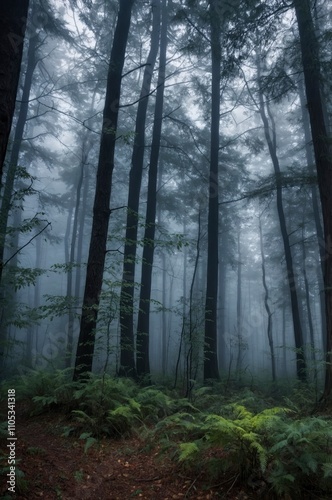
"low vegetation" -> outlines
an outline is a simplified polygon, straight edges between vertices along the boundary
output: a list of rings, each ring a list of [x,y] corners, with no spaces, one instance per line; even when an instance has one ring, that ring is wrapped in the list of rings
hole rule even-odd
[[[256,389],[234,387],[226,391],[223,384],[219,383],[194,389],[190,401],[165,385],[141,387],[130,379],[93,376],[83,382],[72,382],[70,369],[54,373],[31,371],[28,375],[11,382],[11,387],[15,386],[17,398],[29,414],[36,418],[48,412],[58,412],[63,415],[65,424],[61,431],[63,436],[73,435],[85,441],[85,451],[98,444],[101,438],[117,439],[124,438],[136,433],[143,435],[146,448],[158,449],[160,453],[168,454],[178,465],[179,471],[184,470],[204,476],[208,485],[229,481],[231,487],[239,484],[257,493],[279,498],[299,498],[304,490],[314,498],[328,498],[332,488],[332,434],[331,417],[325,412],[313,414],[308,387],[298,387],[286,397],[274,398]],[[8,382],[2,386],[2,393],[6,394]],[[6,433],[5,423],[1,428],[1,433]],[[23,490],[25,484],[22,476],[21,481]],[[4,466],[1,473],[7,473]],[[41,452],[30,449],[31,453]]]

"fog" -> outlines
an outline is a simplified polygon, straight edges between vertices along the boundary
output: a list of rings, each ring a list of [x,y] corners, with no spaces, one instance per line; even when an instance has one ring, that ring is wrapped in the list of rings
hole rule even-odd
[[[176,380],[185,387],[211,379],[275,381],[300,379],[324,387],[329,314],[325,304],[324,263],[329,250],[313,138],[295,9],[281,2],[243,2],[215,3],[212,18],[208,18],[209,2],[154,0],[150,2],[124,2],[96,0],[31,0],[13,122],[4,167],[0,203],[2,270],[0,289],[1,372],[3,376],[33,369],[73,369],[75,377],[86,371],[139,378]],[[330,49],[331,10],[326,1],[315,2],[314,22],[319,42],[322,99],[327,130],[331,119],[331,86]]]

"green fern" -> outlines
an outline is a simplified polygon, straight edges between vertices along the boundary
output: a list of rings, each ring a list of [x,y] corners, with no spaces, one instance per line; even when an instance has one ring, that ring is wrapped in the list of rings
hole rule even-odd
[[[328,463],[326,463],[322,464],[322,468],[323,476],[324,479],[328,478],[332,478],[332,463],[330,462]]]
[[[180,452],[178,460],[181,462],[195,459],[200,450],[199,445],[195,442],[189,442],[185,443],[181,443],[180,446]]]
[[[310,489],[313,482],[318,488],[327,489],[331,489],[332,485],[332,474],[329,476],[329,472],[332,438],[332,432],[330,421],[316,417],[307,417],[300,419],[283,421],[274,431],[271,436],[271,441],[274,442],[269,451],[272,458],[270,472],[269,480],[278,494],[296,494],[304,488]],[[293,481],[285,481],[283,482],[281,478],[290,474],[294,479]]]
[[[95,439],[90,433],[84,432],[86,433],[82,433],[79,437],[79,439],[85,440],[84,452],[87,453],[88,449],[92,446],[97,443],[97,439]]]
[[[141,412],[143,417],[147,417],[155,422],[159,419],[166,416],[171,413],[172,405],[172,399],[165,394],[161,391],[154,388],[148,387],[140,391],[136,396],[136,400],[140,405]]]

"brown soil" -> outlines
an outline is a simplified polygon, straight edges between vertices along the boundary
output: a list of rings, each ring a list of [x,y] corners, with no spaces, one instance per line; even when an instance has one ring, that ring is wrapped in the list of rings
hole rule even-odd
[[[21,416],[17,415],[17,439],[16,456],[19,461],[17,467],[24,472],[23,481],[18,479],[16,483],[16,491],[21,490],[14,498],[30,500],[36,499],[55,500],[83,499],[100,500],[129,500],[133,498],[162,500],[183,499],[210,499],[219,498],[244,500],[250,498],[245,492],[232,487],[233,479],[229,478],[224,483],[214,487],[208,486],[208,480],[200,475],[189,475],[156,448],[148,449],[139,436],[119,440],[103,439],[84,453],[84,442],[76,436],[62,437],[64,427],[71,424],[63,415],[50,413],[33,417]],[[6,479],[2,478],[0,496],[6,494]],[[8,455],[5,446],[1,450],[1,457]]]

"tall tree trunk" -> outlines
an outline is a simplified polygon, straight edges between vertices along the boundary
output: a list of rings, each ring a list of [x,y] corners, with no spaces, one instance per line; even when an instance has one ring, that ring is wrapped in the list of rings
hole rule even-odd
[[[227,275],[227,238],[223,236],[223,231],[221,231],[221,247],[223,251],[220,257],[218,278],[219,282],[219,304],[218,327],[218,350],[219,368],[222,372],[226,370],[226,355],[227,351],[225,339],[226,325],[226,297]]]
[[[168,342],[167,329],[166,294],[167,273],[166,268],[166,256],[164,251],[162,249],[161,253],[162,281],[162,308],[160,320],[161,334],[161,345],[162,367],[162,373],[165,377],[167,372],[168,356]],[[158,181],[157,196],[162,188],[163,170],[163,163],[161,162],[158,169]],[[160,227],[162,223],[161,208],[160,203],[158,203],[158,195],[157,197],[157,223]]]
[[[83,302],[79,336],[75,363],[74,380],[78,379],[80,375],[84,375],[92,370],[99,299],[102,287],[110,213],[110,202],[118,117],[122,75],[126,49],[134,0],[120,0],[120,6],[110,59],[108,74],[105,105],[103,115],[103,125],[101,137],[93,213],[93,219]]]
[[[282,336],[283,356],[283,372],[286,376],[288,371],[287,364],[287,360],[286,341],[286,303],[287,302],[283,301],[282,306]]]
[[[310,340],[310,357],[313,364],[314,378],[316,382],[317,379],[317,371],[315,355],[315,349],[314,330],[312,312],[310,300],[310,287],[306,267],[306,257],[307,255],[305,245],[305,239],[304,222],[302,228],[302,243],[301,241],[302,251],[303,274],[305,289],[305,296],[307,312],[308,320],[308,324]]]
[[[22,100],[20,105],[17,123],[14,135],[12,148],[10,156],[2,199],[0,213],[0,283],[1,281],[3,267],[4,249],[8,222],[9,214],[12,203],[12,196],[15,178],[18,167],[19,155],[23,138],[23,135],[27,117],[29,105],[29,100],[32,83],[33,75],[36,65],[36,49],[38,41],[38,37],[34,37],[30,38],[29,42],[27,60],[27,67],[25,75],[23,87]]]
[[[15,106],[15,102],[19,79],[23,49],[23,45],[28,13],[29,0],[12,0],[7,2],[3,0],[0,4],[0,106],[0,186],[1,182],[3,169],[7,147]]]
[[[194,306],[193,302],[194,294],[194,288],[200,256],[201,230],[201,209],[199,209],[198,216],[198,231],[196,243],[196,252],[193,275],[190,288],[189,301],[189,347],[187,355],[186,392],[186,397],[190,398],[198,369],[200,341],[197,337],[199,333],[199,330],[194,322],[193,313]],[[195,373],[193,370],[193,362],[196,361]]]
[[[27,331],[26,356],[26,364],[29,368],[33,368],[35,360],[36,350],[33,344],[33,339],[35,338],[37,344],[38,340],[39,326],[38,322],[35,324],[30,326]],[[36,249],[36,254],[35,267],[37,268],[41,266],[42,254],[42,237],[38,236],[35,241]],[[37,277],[35,283],[33,293],[33,307],[36,308],[40,306],[40,277]]]
[[[323,282],[325,254],[324,247],[324,234],[321,222],[321,212],[318,197],[317,187],[316,184],[312,184],[311,189],[311,195],[314,218],[316,230],[319,254],[320,268],[320,273],[318,269],[319,280],[318,281],[321,292],[324,286]],[[314,164],[315,160],[311,144],[311,138],[309,118],[302,81],[300,81],[298,87],[301,106],[303,129],[304,130],[306,158],[310,175],[314,175],[315,166]],[[325,301],[324,293],[319,294],[321,317],[323,346],[326,346],[326,324]]]
[[[238,236],[238,241],[237,239],[238,247],[238,255],[237,278],[237,326],[236,324],[237,332],[238,351],[237,355],[236,370],[239,377],[241,377],[242,361],[242,357],[243,353],[242,353],[244,345],[243,346],[242,323],[242,265],[241,258],[242,260],[241,250],[240,231],[239,227]]]
[[[150,374],[149,353],[150,313],[150,306],[153,264],[155,243],[154,245],[156,217],[158,168],[163,115],[164,93],[166,65],[167,43],[167,27],[168,23],[167,2],[162,0],[162,22],[160,42],[160,55],[158,81],[158,85],[155,108],[149,171],[147,203],[144,238],[144,243],[141,276],[141,283],[138,318],[137,333],[137,374],[140,376]]]
[[[299,31],[306,92],[316,164],[323,217],[324,237],[325,244],[324,267],[324,285],[327,333],[326,338],[326,364],[324,393],[321,398],[326,399],[331,394],[332,388],[332,155],[330,141],[325,123],[322,102],[320,65],[319,56],[319,46],[315,31],[309,0],[294,0],[293,4],[295,8]]]
[[[264,101],[263,93],[259,89],[259,110],[263,123],[265,136],[273,166],[275,174],[277,187],[276,191],[277,195],[277,209],[281,233],[283,242],[287,273],[287,279],[291,302],[293,324],[297,363],[296,366],[297,377],[302,381],[306,381],[306,363],[304,349],[303,334],[301,324],[296,280],[292,255],[290,245],[286,222],[283,205],[283,197],[280,177],[281,173],[277,151],[277,143],[275,123],[268,107]],[[260,82],[260,63],[257,58],[257,69],[258,79]]]
[[[76,305],[77,297],[73,293],[73,266],[75,262],[76,245],[79,222],[79,212],[81,200],[81,194],[84,177],[84,172],[88,155],[88,151],[85,151],[85,147],[83,143],[82,155],[79,176],[75,192],[76,201],[75,202],[73,225],[69,256],[67,263],[69,266],[67,273],[67,296],[69,301],[67,341],[65,365],[67,368],[71,366],[72,353],[73,349],[74,324],[75,318],[75,314],[74,310]]]
[[[82,265],[83,253],[83,248],[84,232],[86,221],[87,210],[88,204],[89,186],[90,176],[89,168],[87,166],[85,175],[83,192],[82,199],[82,206],[80,216],[78,237],[77,240],[77,248],[76,261],[79,267],[76,272],[75,281],[75,285],[74,294],[76,297],[80,297],[81,291],[81,281],[83,273]]]
[[[266,270],[264,249],[263,242],[262,226],[261,222],[261,218],[259,218],[259,223],[260,245],[261,258],[262,274],[262,279],[264,290],[264,304],[265,308],[268,318],[267,333],[269,345],[271,359],[272,379],[274,383],[276,379],[276,373],[275,358],[273,337],[272,328],[272,313],[269,304],[269,292],[266,279]]]
[[[144,72],[142,85],[136,118],[135,135],[129,181],[128,203],[122,283],[120,298],[120,324],[121,328],[120,345],[120,364],[119,375],[135,375],[134,328],[133,324],[134,310],[134,288],[137,246],[138,221],[139,199],[142,179],[145,147],[145,128],[148,102],[151,86],[151,82],[159,46],[160,24],[160,0],[153,0],[152,4],[153,18],[153,24],[151,36],[151,43],[150,50]]]
[[[220,33],[221,35],[221,21],[218,11],[218,4],[217,0],[210,0],[211,51],[212,57],[212,87],[211,120],[210,164],[209,189],[208,230],[207,282],[206,287],[204,351],[204,379],[219,379],[218,361],[217,352],[217,315],[218,281],[218,230],[219,208],[218,195],[219,185],[218,178],[219,146],[220,116],[221,48]]]
[[[1,202],[0,215],[0,286],[2,278],[5,248],[6,236],[10,211],[12,204],[12,197],[16,173],[18,168],[19,155],[23,138],[23,134],[27,118],[29,103],[29,99],[31,88],[33,75],[36,64],[36,55],[37,37],[32,37],[29,42],[27,61],[27,66],[23,86],[22,101],[20,105],[17,122],[14,135],[13,143],[9,159],[6,178]],[[6,329],[3,324],[0,328],[0,345],[6,342]],[[0,156],[2,145],[2,124],[0,123]],[[1,101],[2,97],[0,97],[0,122],[2,121],[2,106]],[[0,303],[1,309],[6,306],[0,294]],[[1,12],[2,8],[0,5],[0,26],[1,24]],[[0,65],[3,61],[1,59],[1,46],[0,49]],[[2,316],[2,321],[5,316],[5,308]],[[0,79],[2,75],[0,66]],[[17,39],[13,38],[13,43]],[[16,89],[15,93],[14,100],[16,95]],[[1,90],[0,95],[2,96]]]
[[[70,368],[72,359],[73,349],[75,314],[75,309],[79,302],[80,276],[82,271],[80,268],[83,242],[84,222],[86,207],[86,203],[88,184],[88,176],[85,174],[88,169],[88,159],[92,146],[92,142],[90,137],[91,132],[88,130],[83,132],[81,143],[81,157],[79,175],[76,186],[73,190],[75,198],[75,203],[72,233],[68,260],[65,261],[69,266],[67,273],[67,295],[69,302],[67,341],[65,366]],[[95,107],[95,103],[97,88],[94,91],[88,115],[92,115]],[[79,267],[76,267],[75,282],[74,279],[74,272],[73,265],[75,264]],[[70,219],[72,216],[72,210],[70,210]],[[84,206],[80,209],[81,201]]]

